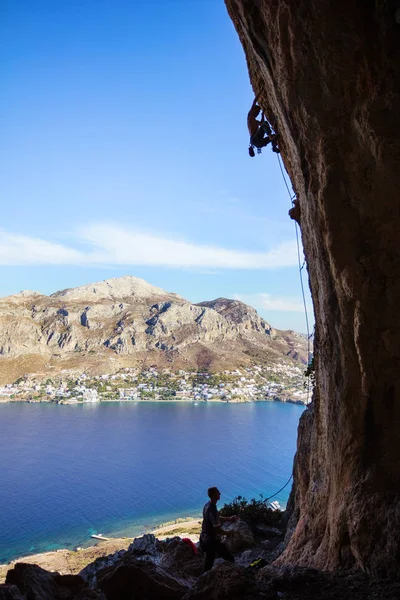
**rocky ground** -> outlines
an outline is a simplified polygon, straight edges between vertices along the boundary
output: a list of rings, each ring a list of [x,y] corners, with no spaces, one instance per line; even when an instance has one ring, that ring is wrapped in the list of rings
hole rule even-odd
[[[55,571],[63,575],[72,574],[77,574],[85,567],[100,557],[111,554],[121,550],[127,550],[128,546],[133,542],[132,538],[116,538],[99,542],[92,546],[75,551],[66,549],[61,549],[23,557],[4,565],[0,565],[0,583],[4,583],[6,578],[7,572],[14,567],[19,562],[37,565],[46,570],[51,571]]]
[[[273,562],[283,549],[284,530],[261,524],[251,526],[242,520],[228,526],[231,531],[226,543],[235,556],[235,565],[218,559],[210,572],[203,574],[203,556],[179,537],[168,538],[163,541],[150,534],[135,539],[126,550],[121,550],[99,558],[76,574],[63,575],[47,571],[36,565],[18,562],[8,572],[5,584],[0,585],[0,600],[150,600],[155,599],[186,600],[276,600],[280,598],[291,600],[308,600],[324,598],[334,600],[398,600],[400,596],[400,582],[374,580],[359,572],[330,573],[299,567],[274,567]]]
[[[109,538],[103,541],[99,541],[89,547],[84,547],[74,550],[70,550],[65,548],[22,557],[7,564],[0,565],[0,584],[4,583],[6,578],[7,572],[20,562],[37,565],[43,569],[50,571],[55,571],[63,575],[73,575],[77,574],[88,565],[92,563],[96,560],[128,549],[129,545],[133,542],[133,538],[124,537],[122,538]],[[201,528],[201,520],[187,518],[179,519],[173,522],[162,524],[151,532],[160,540],[164,540],[169,537],[178,536],[190,538],[193,542],[198,542]]]

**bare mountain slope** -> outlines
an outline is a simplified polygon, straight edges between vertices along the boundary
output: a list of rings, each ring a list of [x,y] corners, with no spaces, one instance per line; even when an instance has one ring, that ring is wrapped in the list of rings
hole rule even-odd
[[[206,367],[216,370],[249,363],[253,360],[263,362],[290,357],[306,361],[306,342],[294,332],[282,332],[275,330],[259,316],[255,310],[241,302],[219,298],[215,301],[192,304],[176,294],[169,293],[138,278],[128,276],[57,292],[48,296],[29,291],[0,299],[0,380],[5,381],[20,375],[19,363],[24,373],[46,368],[46,363],[52,367],[112,371],[124,366],[140,364],[179,367]]]

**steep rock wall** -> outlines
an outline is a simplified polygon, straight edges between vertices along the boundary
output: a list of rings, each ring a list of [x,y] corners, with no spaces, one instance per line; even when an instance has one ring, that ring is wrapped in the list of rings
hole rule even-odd
[[[280,137],[281,156],[291,178],[301,209],[301,227],[315,312],[316,390],[313,414],[306,417],[299,430],[294,496],[297,523],[281,561],[332,569],[356,565],[369,572],[399,576],[400,568],[400,255],[400,28],[394,17],[395,3],[384,0],[226,0],[227,7],[245,51],[251,81],[255,94],[262,90],[260,104]]]

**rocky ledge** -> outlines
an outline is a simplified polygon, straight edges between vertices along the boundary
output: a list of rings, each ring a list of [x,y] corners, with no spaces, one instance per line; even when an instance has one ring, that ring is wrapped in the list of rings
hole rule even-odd
[[[308,568],[294,567],[276,567],[273,563],[284,547],[284,525],[279,528],[260,523],[250,525],[243,521],[227,526],[232,531],[226,543],[235,556],[235,564],[227,563],[218,558],[212,570],[203,574],[203,557],[199,548],[178,537],[160,541],[151,533],[135,539],[128,549],[100,558],[83,569],[79,575],[63,575],[49,572],[35,565],[18,563],[8,572],[5,585],[0,585],[0,600],[149,600],[153,599],[184,600],[261,600],[283,598],[289,600],[310,600],[317,598],[352,600],[380,599],[385,600],[397,600],[400,596],[400,583],[372,579],[359,572],[343,572],[339,575]]]

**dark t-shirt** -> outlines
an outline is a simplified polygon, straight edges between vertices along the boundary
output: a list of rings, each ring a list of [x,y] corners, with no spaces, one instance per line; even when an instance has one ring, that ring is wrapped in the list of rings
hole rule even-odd
[[[214,528],[220,526],[220,520],[218,511],[216,505],[210,501],[205,504],[203,511],[203,520],[201,534],[200,539],[203,543],[210,540],[214,540],[217,538],[217,534]]]

